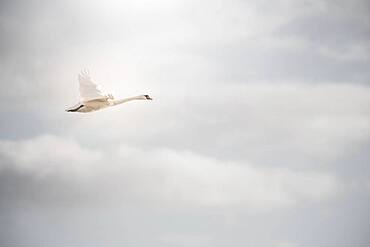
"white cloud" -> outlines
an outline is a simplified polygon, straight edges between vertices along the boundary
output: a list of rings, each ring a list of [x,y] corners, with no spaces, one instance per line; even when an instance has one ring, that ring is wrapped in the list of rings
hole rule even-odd
[[[176,151],[168,149],[161,149],[153,151],[135,151],[135,157],[142,157],[129,165],[131,170],[136,168],[137,176],[145,176],[148,172],[155,176],[148,176],[147,186],[140,191],[144,196],[150,191],[170,201],[213,207],[234,206],[243,206],[256,209],[266,209],[284,206],[291,206],[304,201],[318,201],[328,198],[336,193],[337,180],[332,176],[327,174],[311,172],[296,172],[284,169],[268,168],[260,168],[255,164],[221,161],[184,151]],[[120,153],[126,158],[130,156],[130,149],[121,148]]]
[[[53,174],[61,172],[65,176],[73,175],[75,172],[80,176],[89,175],[91,168],[98,164],[101,157],[101,152],[89,150],[80,146],[77,142],[72,139],[63,138],[50,135],[43,135],[32,139],[16,141],[0,141],[0,154],[5,161],[0,168],[11,168],[23,172],[29,172],[38,176],[44,176],[49,174]]]
[[[202,85],[202,90],[191,90],[191,88],[173,87],[165,89],[155,96],[155,100],[149,104],[132,104],[86,116],[73,116],[69,134],[93,142],[97,139],[106,145],[116,146],[123,141],[142,147],[167,147],[177,150],[188,150],[200,155],[220,159],[254,163],[262,166],[287,167],[295,169],[314,170],[335,167],[337,161],[353,155],[365,145],[370,138],[370,91],[367,86],[329,83],[307,85],[303,83],[281,83],[272,85],[267,83],[233,84],[216,84],[212,86]],[[97,129],[105,130],[90,136]]]
[[[7,223],[0,232],[9,245],[52,246],[70,244],[90,246],[107,245],[111,246],[134,245],[190,245],[246,246],[316,246],[324,242],[330,246],[353,245],[364,246],[369,242],[366,234],[368,203],[368,146],[370,138],[369,42],[369,3],[364,0],[345,1],[307,0],[249,1],[140,0],[76,1],[67,0],[56,2],[2,1],[0,9],[0,78],[3,83],[0,100],[0,110],[4,115],[0,124],[1,139],[8,138],[14,141],[0,140],[0,215]],[[117,97],[146,93],[153,94],[154,102],[137,102],[93,114],[66,114],[63,108],[78,99],[77,71],[87,66],[97,81],[104,87],[115,90]]]
[[[78,187],[80,178],[86,178],[94,192],[95,188],[108,199],[118,199],[125,195],[142,200],[157,201],[166,204],[212,207],[226,207],[231,206],[255,209],[269,209],[296,205],[306,201],[316,202],[327,199],[336,194],[337,180],[329,174],[310,172],[297,172],[285,169],[273,168],[260,168],[255,164],[221,161],[187,151],[180,151],[158,148],[148,150],[125,146],[121,146],[115,151],[97,151],[84,148],[74,141],[53,136],[42,136],[33,139],[0,143],[0,154],[10,161],[8,166],[22,172],[28,172],[39,175],[57,175],[64,179],[73,180]]]

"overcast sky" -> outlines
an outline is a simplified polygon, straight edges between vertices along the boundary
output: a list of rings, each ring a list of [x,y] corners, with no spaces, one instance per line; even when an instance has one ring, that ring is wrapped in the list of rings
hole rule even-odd
[[[222,246],[285,247],[362,247],[369,246],[370,205],[370,3],[365,0],[338,1],[280,0],[276,1],[212,0],[180,0],[32,1],[2,0],[0,4],[0,186],[0,245],[10,247],[68,246],[77,247],[123,246],[184,247]],[[95,80],[118,98],[148,93],[155,99],[151,102],[133,102],[90,114],[65,113],[64,109],[79,102],[77,75],[82,68],[88,68]]]

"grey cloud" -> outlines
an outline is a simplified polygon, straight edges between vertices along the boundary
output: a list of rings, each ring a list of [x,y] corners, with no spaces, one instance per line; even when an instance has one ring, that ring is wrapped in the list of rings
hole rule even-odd
[[[226,89],[223,85],[214,85],[212,95],[208,91],[190,92],[180,89],[170,88],[158,95],[158,99],[150,105],[141,104],[123,108],[119,112],[114,110],[99,114],[79,118],[72,123],[68,123],[71,135],[80,136],[88,143],[93,143],[97,135],[102,144],[113,146],[120,142],[149,147],[154,146],[170,147],[179,150],[193,150],[197,153],[223,160],[248,161],[268,166],[287,166],[297,169],[333,169],[340,160],[357,157],[367,157],[366,149],[369,135],[368,100],[369,92],[366,87],[358,85],[342,85],[330,84],[313,86],[282,83],[278,85],[254,84],[230,86]],[[97,133],[93,136],[88,136],[93,130],[105,128],[104,133]],[[57,132],[66,132],[64,128]],[[191,95],[190,99],[185,95]]]
[[[71,146],[75,149],[80,149],[69,140],[48,136],[25,141],[11,142],[16,147],[10,147],[8,142],[1,146],[2,155],[11,155],[8,149],[18,150],[20,157],[32,157],[34,161],[18,160],[17,155],[9,160],[16,164],[1,171],[1,216],[11,222],[9,226],[3,226],[17,233],[18,238],[11,234],[4,239],[12,245],[21,246],[26,244],[37,245],[43,243],[51,244],[58,238],[57,246],[61,246],[70,241],[74,245],[100,245],[100,243],[109,243],[113,246],[124,243],[128,245],[135,243],[144,245],[150,242],[156,246],[187,243],[193,246],[224,246],[231,241],[236,241],[241,246],[246,242],[254,242],[261,246],[283,242],[295,242],[303,246],[324,241],[345,246],[347,240],[340,238],[337,243],[335,239],[317,238],[291,235],[295,224],[302,224],[302,213],[311,215],[301,229],[308,230],[315,228],[330,234],[332,230],[321,227],[320,218],[324,217],[329,225],[337,219],[337,214],[330,211],[333,204],[337,206],[338,195],[328,198],[323,191],[327,185],[329,176],[312,173],[294,173],[284,171],[270,174],[271,170],[261,171],[266,172],[262,177],[257,173],[245,180],[249,168],[240,167],[235,175],[235,164],[225,164],[185,152],[175,152],[168,150],[142,150],[125,146],[120,147],[117,154],[110,152],[100,159],[90,163],[88,173],[76,170],[75,166],[81,165],[78,152],[73,152],[70,162],[59,163],[58,153]],[[304,202],[292,206],[283,204],[276,208],[276,199],[284,201],[285,190],[298,201]],[[222,203],[224,199],[255,201],[260,205],[256,208],[248,203],[237,207]],[[363,198],[363,194],[356,189],[356,193],[339,195],[339,202],[349,197]],[[263,191],[268,188],[270,183],[274,184],[270,195]],[[282,235],[277,233],[276,225],[284,226]],[[269,214],[265,221],[260,222],[259,216]],[[362,220],[351,221],[351,226],[357,226]],[[56,154],[48,157],[44,155],[47,150]],[[246,238],[243,233],[247,230],[253,235]],[[15,167],[29,166],[26,172]],[[272,236],[269,240],[262,238],[266,233]],[[143,226],[146,238],[141,238]],[[242,186],[244,182],[250,184],[249,188]],[[208,185],[212,185],[216,190],[209,190]],[[362,238],[356,241],[360,243],[367,240]],[[318,214],[317,207],[325,211]],[[356,236],[357,232],[351,232],[350,236]],[[42,172],[46,168],[50,169],[47,173]],[[44,146],[50,142],[54,145]]]
[[[2,244],[7,243],[11,246],[50,244],[57,246],[72,245],[82,245],[97,246],[108,243],[112,246],[129,245],[150,245],[158,246],[188,243],[192,246],[226,246],[232,242],[241,247],[246,243],[254,243],[259,246],[276,245],[284,243],[294,243],[299,246],[328,245],[346,246],[352,244],[365,247],[368,240],[366,236],[366,228],[368,221],[361,213],[368,208],[367,194],[353,193],[329,204],[313,205],[308,204],[298,208],[261,214],[254,212],[247,213],[231,211],[227,209],[216,211],[211,208],[200,208],[195,211],[185,208],[178,207],[172,208],[163,207],[155,208],[151,205],[146,204],[136,205],[110,205],[106,202],[95,204],[79,202],[84,195],[83,193],[74,198],[69,195],[74,193],[69,187],[64,193],[61,187],[52,186],[56,182],[50,181],[42,184],[32,194],[39,194],[42,187],[51,188],[45,193],[49,194],[54,190],[55,196],[43,201],[35,196],[31,207],[29,201],[15,204],[13,200],[8,200],[8,207],[1,207],[2,229]],[[2,173],[14,184],[23,183],[19,191],[21,195],[27,191],[32,195],[30,179],[25,176],[15,176],[10,173]],[[2,185],[1,196],[8,192]],[[263,237],[269,234],[269,238]]]
[[[183,1],[116,1],[94,2],[81,0],[60,2],[32,1],[1,1],[0,6],[0,114],[0,243],[5,246],[103,246],[231,246],[367,246],[369,195],[369,66],[369,1]],[[64,108],[78,99],[77,72],[87,66],[96,80],[106,88],[115,90],[116,97],[148,93],[154,98],[153,102],[136,102],[92,114],[65,114]]]
[[[33,175],[36,183],[50,180],[50,178],[63,181],[69,184],[76,184],[76,189],[87,186],[84,190],[98,192],[107,201],[112,199],[120,204],[120,198],[128,196],[156,202],[160,199],[165,204],[183,204],[191,207],[195,206],[214,207],[234,206],[255,209],[273,209],[277,207],[290,207],[305,201],[320,201],[335,194],[338,186],[335,178],[329,174],[322,174],[313,172],[305,173],[297,172],[279,168],[271,170],[258,168],[255,164],[228,162],[221,162],[209,157],[199,155],[189,152],[183,152],[166,149],[143,150],[127,146],[122,146],[117,150],[111,150],[104,154],[99,150],[88,150],[84,149],[74,142],[51,136],[47,136],[21,141],[0,143],[0,153],[3,160],[8,160],[9,164],[2,169],[13,169],[21,173]]]

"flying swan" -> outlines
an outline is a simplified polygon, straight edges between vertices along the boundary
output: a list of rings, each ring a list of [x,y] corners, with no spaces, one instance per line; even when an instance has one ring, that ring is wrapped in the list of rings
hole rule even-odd
[[[101,90],[101,86],[95,83],[90,76],[88,70],[82,70],[78,76],[79,81],[80,101],[77,105],[66,109],[67,112],[79,112],[84,113],[96,111],[102,109],[124,103],[129,101],[136,100],[153,100],[147,95],[141,95],[117,100],[110,94],[105,93]]]

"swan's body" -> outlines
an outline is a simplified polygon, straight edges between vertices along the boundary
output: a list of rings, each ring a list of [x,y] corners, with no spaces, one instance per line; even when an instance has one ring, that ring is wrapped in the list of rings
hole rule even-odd
[[[85,70],[79,74],[80,96],[80,102],[76,105],[65,110],[68,112],[81,112],[83,113],[95,111],[134,100],[153,100],[147,95],[141,95],[117,100],[110,94],[103,93],[100,86],[93,81],[90,76],[88,72]]]

